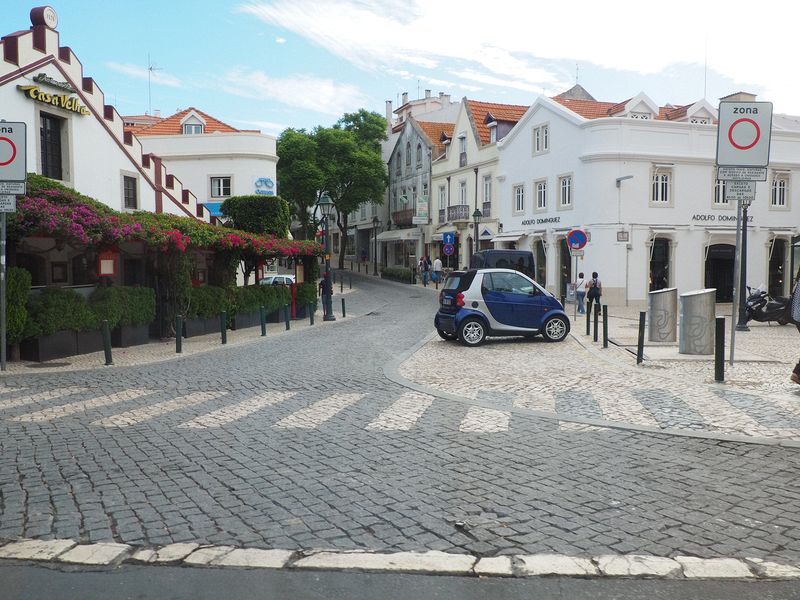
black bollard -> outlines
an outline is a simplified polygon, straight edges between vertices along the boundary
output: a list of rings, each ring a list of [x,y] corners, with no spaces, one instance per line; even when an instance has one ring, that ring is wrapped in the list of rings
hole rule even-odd
[[[285,329],[288,331],[290,328],[290,307],[287,303],[287,305],[284,305],[285,325]]]
[[[715,324],[715,382],[724,382],[725,328],[725,317],[716,317]]]
[[[599,319],[600,307],[599,303],[595,303],[593,308],[594,316],[594,324],[593,341],[596,342],[598,341],[598,323]]]
[[[182,353],[182,348],[183,326],[183,319],[181,315],[176,315],[176,327],[175,325],[176,333],[176,353]]]
[[[602,309],[603,311],[603,348],[608,348],[608,305],[603,305]]]
[[[345,302],[345,298],[341,298],[342,310],[342,316],[343,318],[346,317]]]
[[[639,321],[638,339],[637,346],[637,357],[636,361],[637,365],[643,362],[644,341],[645,333],[645,329],[646,311],[640,312]]]
[[[105,365],[113,365],[111,343],[111,338],[110,329],[108,321],[104,319],[101,324],[101,329],[104,348],[105,358]]]
[[[314,326],[314,320],[316,308],[316,302],[312,302],[308,304],[308,310],[307,308],[309,315],[310,325]]]
[[[349,279],[349,289],[352,289],[352,276],[350,276]]]
[[[340,293],[343,293],[343,283],[344,285],[343,277],[341,277],[340,280]]]
[[[221,342],[224,346],[227,342],[227,315],[226,311],[221,311],[219,319],[220,321]]]
[[[587,308],[586,313],[586,336],[590,335],[591,319],[591,312],[592,311]]]
[[[260,314],[261,336],[267,336],[266,321],[266,307],[263,305],[261,305],[259,310]]]

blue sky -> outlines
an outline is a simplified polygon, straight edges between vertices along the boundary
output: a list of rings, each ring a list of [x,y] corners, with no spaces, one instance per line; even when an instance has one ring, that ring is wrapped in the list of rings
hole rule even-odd
[[[800,115],[800,86],[788,65],[797,53],[794,44],[800,8],[768,1],[756,6],[737,1],[722,3],[676,0],[668,5],[615,5],[577,0],[568,3],[504,0],[488,2],[441,0],[392,2],[377,0],[59,0],[51,4],[58,14],[62,46],[68,44],[120,114],[141,114],[159,109],[164,117],[192,105],[236,127],[277,134],[286,127],[305,128],[333,124],[342,113],[364,108],[384,114],[386,99],[397,103],[403,91],[412,99],[423,96],[425,89],[488,102],[531,104],[539,94],[554,95],[579,82],[599,101],[622,101],[644,91],[657,103],[687,104],[705,96],[715,107],[720,97],[743,89],[775,103],[775,112]],[[5,0],[0,5],[0,29],[3,34],[30,27],[29,10],[39,4]],[[154,69],[148,95],[148,57]]]

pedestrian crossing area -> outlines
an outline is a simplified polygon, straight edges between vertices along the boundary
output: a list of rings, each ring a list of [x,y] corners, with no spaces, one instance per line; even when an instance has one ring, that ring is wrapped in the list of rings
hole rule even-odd
[[[60,423],[72,418],[94,427],[123,429],[149,424],[167,424],[180,430],[201,430],[236,426],[256,417],[260,425],[280,430],[315,430],[330,424],[352,424],[371,432],[407,432],[420,427],[442,426],[466,434],[493,434],[514,431],[516,424],[525,422],[529,428],[531,415],[521,408],[534,411],[533,415],[551,417],[541,421],[541,427],[569,432],[595,432],[610,429],[601,425],[575,422],[575,418],[657,429],[700,430],[758,436],[800,439],[800,406],[781,399],[754,403],[743,394],[726,396],[707,390],[679,398],[661,390],[618,389],[607,392],[560,391],[556,393],[542,392],[497,400],[497,407],[488,406],[489,402],[472,403],[436,402],[435,397],[418,391],[405,391],[389,401],[364,393],[342,392],[326,393],[294,390],[245,393],[224,391],[197,391],[174,396],[164,391],[142,387],[113,390],[98,390],[78,385],[50,390],[18,387],[0,388],[0,420],[12,423]]]

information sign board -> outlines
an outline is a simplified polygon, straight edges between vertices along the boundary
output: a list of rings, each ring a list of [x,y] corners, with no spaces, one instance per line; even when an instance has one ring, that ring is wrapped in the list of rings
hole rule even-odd
[[[12,195],[0,195],[0,213],[11,213],[16,212],[16,197]]]

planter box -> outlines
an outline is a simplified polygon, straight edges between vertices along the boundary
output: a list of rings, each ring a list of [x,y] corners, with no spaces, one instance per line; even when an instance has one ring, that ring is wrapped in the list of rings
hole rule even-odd
[[[111,339],[112,347],[119,347],[124,348],[137,345],[147,344],[149,341],[149,325],[120,325],[111,331]]]
[[[204,318],[198,317],[193,317],[184,319],[184,337],[193,337],[200,336],[212,333],[220,333],[219,317]]]
[[[266,318],[267,322],[274,323],[281,323],[285,321],[285,307],[280,307],[279,309],[271,313],[268,313]]]
[[[260,325],[260,313],[258,311],[251,313],[241,313],[234,316],[231,329],[236,330],[258,326]]]
[[[95,352],[99,352],[104,350],[102,334],[99,330],[93,331],[76,332],[77,346],[77,354],[86,354]]]
[[[308,305],[296,305],[296,320],[299,320],[308,318]]]
[[[73,356],[78,353],[77,338],[75,332],[70,330],[64,330],[49,335],[23,340],[20,345],[20,355],[23,360],[42,362],[64,357]]]

